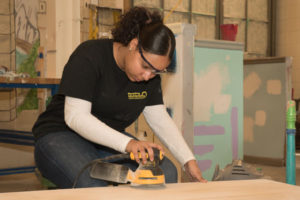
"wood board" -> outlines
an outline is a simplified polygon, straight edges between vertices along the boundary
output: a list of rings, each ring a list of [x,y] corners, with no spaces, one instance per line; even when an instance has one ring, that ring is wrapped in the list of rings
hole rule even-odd
[[[274,200],[291,199],[299,199],[300,193],[300,187],[286,184],[269,180],[260,179],[258,180],[224,181],[203,183],[189,183],[167,184],[165,188],[159,189],[144,189],[127,186],[109,187],[99,188],[101,187],[93,188],[74,189],[52,190],[6,193],[0,193],[0,199],[11,200],[35,200],[39,199],[48,200],[63,200],[67,199],[78,200],[115,200],[119,199],[126,200],[166,200],[170,199],[175,200],[199,200],[203,199],[218,200],[261,200],[270,199]]]
[[[0,83],[9,83],[26,84],[60,84],[60,79],[58,78],[27,78],[11,77],[13,78],[7,77],[0,77]]]

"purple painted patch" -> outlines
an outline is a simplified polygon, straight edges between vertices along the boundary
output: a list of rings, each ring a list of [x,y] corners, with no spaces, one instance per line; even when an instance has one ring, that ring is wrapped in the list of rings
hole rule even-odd
[[[203,126],[198,126],[194,127],[194,134],[195,136],[210,135],[222,135],[226,132],[225,131],[224,127],[218,125],[214,126],[209,126],[201,125]]]
[[[232,158],[234,159],[238,159],[238,111],[237,107],[233,107],[232,110],[231,115],[231,119],[232,135]]]
[[[195,154],[200,156],[212,151],[213,151],[214,147],[214,145],[195,145],[194,148],[194,152]]]
[[[202,173],[203,172],[207,170],[210,169],[211,165],[212,165],[212,161],[210,160],[201,160],[197,161],[197,163]]]

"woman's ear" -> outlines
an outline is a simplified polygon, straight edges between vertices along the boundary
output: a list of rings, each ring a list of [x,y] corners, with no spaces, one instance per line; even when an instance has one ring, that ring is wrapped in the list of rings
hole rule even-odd
[[[131,40],[128,45],[130,51],[135,50],[136,50],[138,46],[138,42],[137,38],[135,38]]]

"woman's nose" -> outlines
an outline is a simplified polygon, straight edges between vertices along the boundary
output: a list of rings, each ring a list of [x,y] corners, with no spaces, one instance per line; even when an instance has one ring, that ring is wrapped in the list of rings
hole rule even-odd
[[[153,73],[149,70],[146,70],[143,75],[144,80],[147,81],[151,78],[152,74]]]

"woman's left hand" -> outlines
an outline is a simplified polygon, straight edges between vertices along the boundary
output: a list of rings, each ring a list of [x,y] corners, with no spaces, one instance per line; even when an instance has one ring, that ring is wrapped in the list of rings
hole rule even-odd
[[[195,182],[200,182],[205,183],[208,181],[202,177],[202,175],[201,171],[198,166],[196,162],[196,160],[192,160],[188,161],[185,165],[184,164],[185,170],[189,176],[191,180]]]

